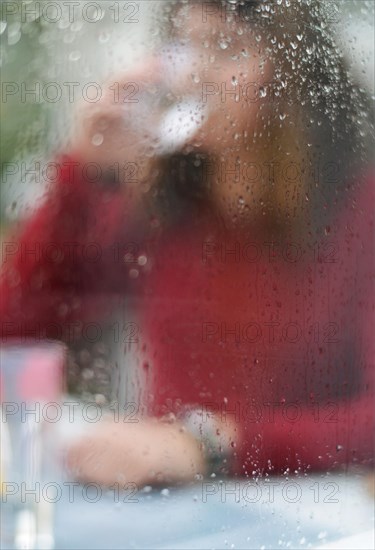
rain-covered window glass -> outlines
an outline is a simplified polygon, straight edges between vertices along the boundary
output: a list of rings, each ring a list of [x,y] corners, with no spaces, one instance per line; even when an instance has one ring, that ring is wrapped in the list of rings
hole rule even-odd
[[[318,0],[39,1],[14,0],[1,2],[1,282],[1,449],[2,548],[372,548],[374,540],[374,181],[374,3],[367,0]]]

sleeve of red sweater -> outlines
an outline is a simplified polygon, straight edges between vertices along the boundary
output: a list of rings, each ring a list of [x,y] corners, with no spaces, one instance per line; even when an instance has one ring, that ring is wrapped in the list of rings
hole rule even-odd
[[[42,204],[22,225],[21,229],[4,238],[2,245],[2,268],[0,294],[0,306],[2,342],[7,342],[9,338],[18,337],[40,340],[45,338],[64,339],[68,327],[104,318],[110,307],[109,295],[117,290],[121,273],[116,240],[126,215],[125,198],[118,188],[105,186],[97,181],[90,181],[85,166],[72,156],[62,156],[57,159],[59,177],[47,192]],[[117,263],[117,269],[112,265]]]
[[[304,473],[310,470],[328,470],[343,465],[355,464],[366,467],[373,467],[374,449],[374,399],[372,394],[347,402],[319,404],[313,404],[309,407],[305,406],[281,409],[279,405],[270,406],[262,412],[262,418],[259,423],[248,424],[242,433],[242,440],[239,446],[234,468],[236,475],[255,475],[285,472],[294,473]]]
[[[239,441],[234,468],[236,474],[247,475],[289,471],[303,473],[312,470],[328,470],[350,465],[373,468],[375,451],[375,358],[373,330],[374,324],[373,292],[368,299],[362,319],[358,318],[359,331],[362,335],[360,346],[361,351],[357,359],[357,368],[363,373],[360,388],[356,396],[321,402],[281,404],[277,403],[264,405],[258,410],[251,411],[240,425]]]
[[[314,470],[328,470],[342,466],[354,465],[373,468],[375,451],[375,340],[374,336],[375,316],[374,214],[375,194],[374,176],[371,176],[364,192],[356,194],[356,210],[351,211],[348,221],[360,236],[356,250],[355,283],[354,288],[348,287],[347,291],[354,294],[357,308],[353,334],[357,334],[358,352],[355,365],[361,373],[360,389],[355,397],[315,403],[284,406],[277,404],[267,406],[247,417],[247,421],[241,424],[240,436],[234,468],[236,474],[247,475],[262,473],[284,472],[289,468],[290,473]],[[341,249],[345,251],[345,238]]]

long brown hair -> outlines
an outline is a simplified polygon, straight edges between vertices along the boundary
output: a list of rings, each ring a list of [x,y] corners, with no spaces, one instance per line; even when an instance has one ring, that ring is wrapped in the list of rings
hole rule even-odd
[[[232,12],[245,27],[258,35],[263,54],[274,61],[273,81],[264,92],[273,100],[260,105],[258,116],[266,130],[262,135],[249,138],[265,158],[277,165],[290,158],[298,165],[303,184],[296,190],[286,176],[263,182],[269,210],[274,219],[282,218],[281,224],[285,222],[285,211],[291,220],[296,213],[288,210],[290,193],[300,193],[297,202],[317,230],[325,226],[341,202],[361,184],[361,176],[369,172],[374,139],[374,122],[369,95],[359,86],[354,83],[346,66],[343,54],[336,45],[322,3],[316,0],[277,2],[273,0],[216,0],[217,4]],[[178,154],[162,160],[164,182],[168,181],[160,195],[178,217],[180,199],[191,204],[203,204],[208,198],[209,191],[204,176],[204,154]],[[168,6],[170,24],[167,31],[173,33],[180,7],[190,3],[203,3],[203,0],[179,0]]]

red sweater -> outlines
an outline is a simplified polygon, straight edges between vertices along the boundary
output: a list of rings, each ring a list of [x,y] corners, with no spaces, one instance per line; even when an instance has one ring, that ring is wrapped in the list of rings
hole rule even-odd
[[[68,325],[105,320],[123,295],[134,297],[138,316],[149,412],[158,415],[178,411],[182,405],[195,405],[235,421],[239,434],[234,472],[243,474],[328,468],[349,463],[372,465],[374,452],[374,340],[371,332],[374,325],[374,239],[373,224],[374,188],[371,181],[353,186],[322,234],[310,233],[289,245],[263,242],[246,234],[225,234],[209,222],[185,221],[152,243],[141,242],[131,200],[118,190],[86,181],[72,159],[61,157],[61,177],[49,192],[43,204],[23,226],[18,236],[3,243],[4,268],[1,289],[2,342],[15,335],[66,337],[63,333]]]

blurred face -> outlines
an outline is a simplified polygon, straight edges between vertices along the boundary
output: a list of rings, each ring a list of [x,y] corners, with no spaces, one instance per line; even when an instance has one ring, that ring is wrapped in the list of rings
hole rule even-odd
[[[221,6],[206,2],[180,6],[174,16],[174,25],[169,42],[129,72],[114,76],[105,87],[106,93],[98,103],[80,106],[77,121],[78,130],[74,147],[87,162],[98,162],[110,171],[112,165],[136,167],[135,182],[128,183],[134,173],[122,169],[118,177],[137,199],[152,188],[153,183],[159,181],[159,158],[177,153],[201,153],[208,160],[203,167],[203,183],[207,184],[213,208],[224,218],[235,221],[239,219],[263,229],[265,225],[272,225],[276,211],[282,216],[281,223],[288,217],[292,219],[298,209],[296,201],[301,195],[301,189],[296,189],[297,184],[285,180],[276,186],[270,180],[270,161],[274,161],[276,147],[274,137],[275,104],[270,101],[267,89],[273,78],[274,68],[255,23],[244,22],[237,16],[223,13]],[[136,90],[139,100],[135,102],[114,99],[113,89],[125,90],[127,95]],[[284,126],[277,117],[277,124],[283,129],[280,133],[285,144],[285,126],[292,128],[295,143],[300,144],[296,130],[295,120],[286,119]],[[287,143],[288,158],[294,160],[296,156]],[[129,83],[135,84],[137,88],[129,88]]]
[[[272,72],[271,64],[262,54],[259,39],[249,25],[233,15],[225,17],[220,6],[213,7],[206,3],[186,5],[178,11],[176,19],[176,44],[171,47],[171,80],[174,91],[199,97],[205,108],[203,124],[189,143],[193,150],[202,151],[213,157],[215,166],[210,180],[212,198],[222,213],[231,216],[239,214],[246,203],[246,196],[252,198],[250,202],[259,204],[263,190],[261,180],[254,184],[253,163],[259,159],[259,151],[255,150],[254,137],[261,132],[263,125],[261,114],[267,107],[262,91],[266,83],[270,81]],[[186,47],[185,68],[181,68],[181,59],[172,50]]]

